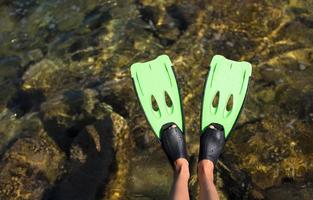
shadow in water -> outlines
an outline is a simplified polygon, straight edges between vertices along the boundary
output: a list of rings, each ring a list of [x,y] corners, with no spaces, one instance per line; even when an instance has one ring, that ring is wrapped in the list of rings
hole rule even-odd
[[[220,166],[219,171],[221,175],[221,177],[224,183],[227,183],[227,187],[223,187],[223,190],[227,193],[225,193],[229,199],[238,200],[246,200],[250,199],[249,194],[249,193],[251,189],[251,178],[245,172],[235,169],[234,168],[230,171],[221,165]]]
[[[42,91],[43,90],[36,89],[35,89],[27,91],[19,90],[15,93],[15,95],[9,100],[6,107],[16,114],[17,117],[21,117],[25,115],[26,113],[39,111],[41,103],[45,101],[46,100]]]
[[[54,188],[46,192],[43,199],[48,200],[67,200],[72,199],[79,200],[96,199],[97,193],[102,194],[107,180],[106,179],[109,175],[110,170],[114,155],[112,146],[113,144],[113,136],[112,121],[110,117],[108,117],[103,120],[96,121],[93,125],[86,126],[76,137],[73,141],[73,146],[76,146],[81,149],[83,153],[86,157],[82,163],[75,159],[71,158],[69,162],[71,166],[70,173],[65,176],[60,182],[56,184]]]
[[[40,116],[43,122],[44,128],[50,137],[52,138],[62,151],[66,153],[67,157],[71,156],[70,155],[70,150],[72,143],[79,133],[85,127],[95,122],[96,120],[93,116],[86,114],[83,107],[85,100],[84,92],[81,90],[71,90],[64,92],[61,96],[51,100],[45,104],[41,110]],[[53,110],[57,110],[57,114],[48,114],[51,112],[56,112]]]

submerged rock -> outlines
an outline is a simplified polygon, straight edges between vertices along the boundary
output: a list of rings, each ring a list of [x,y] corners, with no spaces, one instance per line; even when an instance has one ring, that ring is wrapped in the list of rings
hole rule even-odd
[[[63,165],[65,161],[65,156],[56,145],[51,138],[48,137],[47,133],[42,130],[34,136],[26,138],[21,138],[16,141],[4,155],[0,167],[0,174],[1,178],[0,185],[0,199],[39,199],[43,198],[45,190],[52,185],[62,173]]]
[[[52,76],[58,76],[58,70],[60,73],[60,69],[63,67],[61,63],[56,65],[53,61],[49,60],[43,60],[29,68],[27,72],[23,75],[24,85],[23,83],[23,88],[26,89],[34,88],[36,89],[45,90],[49,89],[49,87],[53,86],[52,81],[56,81],[56,78]]]
[[[31,132],[23,137],[17,138],[8,149],[1,160],[0,169],[0,198],[5,200],[22,198],[27,199],[88,199],[106,195],[104,190],[107,182],[110,181],[110,188],[107,187],[106,196],[113,198],[116,193],[116,188],[125,188],[126,181],[122,178],[127,174],[129,166],[129,157],[130,151],[128,150],[131,146],[127,125],[119,115],[113,114],[97,120],[88,125],[84,128],[76,135],[67,135],[73,139],[68,144],[70,149],[68,153],[61,148],[60,141],[51,136],[52,131],[56,134],[64,134],[57,129],[51,130],[46,126],[47,131]],[[114,175],[114,171],[111,170],[113,166],[118,166],[118,173]],[[119,194],[123,196],[125,189],[120,189]],[[108,179],[110,176],[117,176],[113,179]],[[116,155],[117,160],[113,159]],[[116,123],[113,125],[112,120]]]
[[[308,200],[312,198],[313,194],[313,190],[311,185],[294,184],[290,183],[287,183],[282,186],[283,187],[275,188],[275,187],[268,190],[267,189],[266,195],[265,197],[269,199],[278,200],[284,198],[282,199],[291,200]]]
[[[7,104],[14,95],[17,90],[18,90],[16,86],[18,81],[18,70],[20,63],[20,59],[17,57],[0,57],[0,88],[1,92],[0,101],[0,111],[1,111],[5,108]]]

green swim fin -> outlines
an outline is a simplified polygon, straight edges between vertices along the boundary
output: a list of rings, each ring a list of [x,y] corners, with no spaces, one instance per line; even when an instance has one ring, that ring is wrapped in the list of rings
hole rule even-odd
[[[183,118],[183,114],[180,95],[176,80],[175,75],[172,69],[172,63],[167,55],[161,55],[155,59],[144,63],[136,63],[131,66],[131,74],[136,92],[146,117],[157,137],[160,139],[161,135],[162,127],[167,124],[174,123],[179,127],[182,132],[184,132]]]
[[[248,87],[248,83],[252,72],[252,68],[250,63],[246,62],[238,62],[227,59],[224,57],[219,55],[215,55],[212,60],[210,66],[210,72],[208,77],[206,81],[202,105],[201,124],[201,129],[202,133],[209,124],[213,123],[217,123],[222,125],[224,129],[225,137],[226,139],[229,134],[237,119],[243,106]]]

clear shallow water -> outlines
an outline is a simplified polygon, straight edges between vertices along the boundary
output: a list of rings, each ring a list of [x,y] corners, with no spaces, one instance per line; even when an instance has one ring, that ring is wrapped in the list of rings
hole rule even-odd
[[[132,89],[129,71],[129,66],[134,62],[152,59],[166,52],[171,58],[181,87],[186,121],[186,131],[192,176],[190,184],[192,198],[197,199],[198,192],[196,174],[200,104],[203,86],[209,63],[214,54],[221,54],[233,60],[247,60],[253,64],[253,75],[248,98],[237,127],[228,141],[217,168],[216,179],[222,199],[311,199],[313,174],[312,128],[313,114],[313,48],[313,1],[210,1],[206,2],[192,1],[80,1],[4,1],[0,1],[0,88],[0,150],[1,154],[0,175],[0,198],[5,199],[163,199],[167,196],[172,179],[171,168],[144,118]]]

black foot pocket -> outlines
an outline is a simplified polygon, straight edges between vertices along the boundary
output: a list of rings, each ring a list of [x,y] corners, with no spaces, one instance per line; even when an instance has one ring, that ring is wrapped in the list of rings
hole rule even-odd
[[[211,160],[214,164],[215,165],[219,157],[222,152],[225,142],[224,130],[222,126],[214,123],[209,125],[201,135],[200,139],[200,143],[199,160],[200,161],[204,159]]]
[[[178,159],[179,158],[183,158],[187,159],[187,153],[185,139],[183,134],[179,128],[174,124],[164,126],[166,127],[163,132],[161,136],[161,140],[162,146],[170,161],[173,167],[174,161]]]

